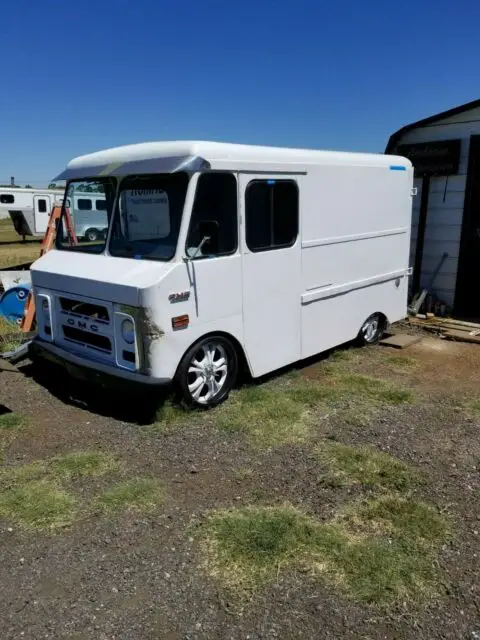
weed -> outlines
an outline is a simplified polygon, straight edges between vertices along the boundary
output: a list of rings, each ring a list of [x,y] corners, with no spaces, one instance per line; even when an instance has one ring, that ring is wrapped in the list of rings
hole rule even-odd
[[[70,524],[74,515],[75,501],[74,497],[57,487],[54,483],[45,480],[38,482],[32,481],[14,485],[8,488],[4,488],[0,494],[0,516],[15,521],[26,528],[49,529],[55,529]]]
[[[431,547],[435,545],[448,534],[448,525],[445,519],[432,507],[421,502],[397,496],[389,495],[358,504],[346,510],[346,517],[353,516],[351,522],[353,526],[360,524],[360,526],[371,532],[379,531],[394,536],[406,546],[417,545]]]
[[[395,367],[406,368],[408,369],[417,366],[417,360],[409,356],[403,355],[390,355],[385,357],[385,362]]]
[[[388,454],[367,446],[351,446],[331,441],[326,441],[316,449],[316,453],[321,461],[327,466],[333,478],[340,483],[346,485],[360,484],[367,488],[381,488],[400,491],[407,490],[420,482],[420,476],[404,463]]]
[[[426,526],[431,514],[427,517],[423,505],[411,502],[408,507],[404,504],[395,508],[382,505],[381,512],[390,523],[385,513],[395,512],[394,538],[388,538],[380,533],[352,528],[352,520],[338,519],[329,523],[321,523],[290,506],[276,507],[250,507],[228,511],[217,511],[212,514],[203,529],[202,547],[205,554],[205,567],[222,585],[238,596],[249,595],[264,583],[275,578],[284,568],[297,567],[314,577],[319,577],[342,589],[358,600],[382,604],[397,600],[405,600],[435,595],[439,588],[432,560],[435,541],[438,545],[445,532],[439,520],[436,524],[436,535],[431,538],[432,550],[418,543],[417,537],[425,533],[424,526],[418,527],[420,519]],[[363,517],[369,518],[361,506],[357,513],[352,507],[350,514],[356,522]],[[402,510],[411,514],[403,526],[400,514]],[[380,507],[371,504],[373,512]]]
[[[46,467],[46,474],[57,478],[68,479],[84,477],[100,476],[110,472],[119,470],[120,466],[116,459],[112,456],[101,452],[78,451],[54,457],[47,462]]]
[[[117,512],[126,510],[149,511],[153,510],[163,503],[164,495],[164,488],[158,481],[152,478],[137,478],[120,483],[107,490],[98,497],[98,506],[105,511]]]
[[[7,413],[0,415],[0,431],[13,431],[17,430],[21,428],[25,425],[25,421],[24,417],[14,413]]]

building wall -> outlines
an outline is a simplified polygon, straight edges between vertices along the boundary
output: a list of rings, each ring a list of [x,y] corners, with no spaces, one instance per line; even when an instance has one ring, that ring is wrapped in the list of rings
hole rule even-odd
[[[427,286],[434,270],[439,263],[444,252],[448,252],[448,257],[444,263],[434,283],[433,291],[448,304],[453,306],[454,300],[466,182],[470,135],[480,135],[480,107],[437,122],[433,124],[412,130],[403,135],[397,144],[405,144],[455,139],[461,139],[461,151],[458,175],[446,177],[437,177],[431,178],[421,277],[421,286]],[[413,203],[411,254],[411,267],[414,262],[421,194],[421,179],[415,179],[415,186],[419,189]]]

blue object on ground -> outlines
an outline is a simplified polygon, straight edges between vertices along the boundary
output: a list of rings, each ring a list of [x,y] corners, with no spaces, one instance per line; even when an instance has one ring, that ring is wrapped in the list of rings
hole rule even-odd
[[[17,323],[22,319],[26,302],[30,291],[30,286],[26,285],[19,285],[9,289],[2,294],[0,298],[0,316],[4,317],[7,321]]]

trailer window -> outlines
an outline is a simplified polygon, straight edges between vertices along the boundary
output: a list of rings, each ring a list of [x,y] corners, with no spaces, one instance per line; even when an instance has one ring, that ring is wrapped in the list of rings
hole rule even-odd
[[[197,185],[186,246],[186,253],[188,257],[203,258],[232,254],[236,251],[238,243],[237,210],[237,182],[232,173],[205,173],[200,176]],[[206,236],[209,240],[205,241]]]
[[[80,199],[80,197],[77,201],[77,209],[83,211],[92,210],[92,203],[91,199]]]
[[[1,194],[0,197],[0,203],[3,204],[13,204],[15,200],[14,195],[10,194]]]
[[[298,234],[299,200],[297,183],[291,180],[253,180],[247,187],[245,195],[246,223],[246,242],[249,249],[254,252],[263,251],[292,246],[295,242]]]
[[[38,212],[41,213],[46,213],[47,211],[47,203],[45,199],[39,199],[38,202]]]
[[[105,211],[106,209],[106,201],[104,200],[97,200],[96,203],[96,210],[101,211]]]

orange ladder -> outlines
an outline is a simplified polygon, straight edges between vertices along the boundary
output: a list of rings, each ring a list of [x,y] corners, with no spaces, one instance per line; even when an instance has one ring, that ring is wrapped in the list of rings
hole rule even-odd
[[[40,257],[53,248],[56,236],[57,225],[60,224],[62,209],[61,205],[54,205],[50,215],[46,231],[41,243],[40,253]],[[21,322],[20,327],[23,332],[31,332],[35,319],[35,302],[31,291],[30,290],[26,303],[23,317]],[[69,245],[72,246],[78,243],[70,211],[67,207],[65,210],[65,222],[68,238]]]

